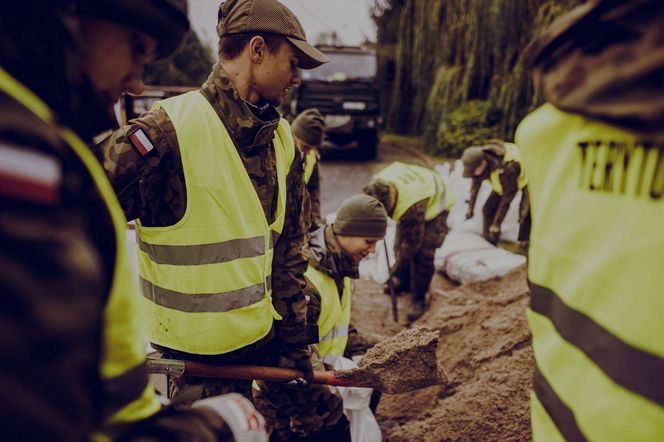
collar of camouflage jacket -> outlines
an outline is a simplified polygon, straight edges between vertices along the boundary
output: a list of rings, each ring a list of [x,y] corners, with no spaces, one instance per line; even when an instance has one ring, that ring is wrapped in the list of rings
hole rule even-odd
[[[270,145],[280,120],[280,115],[274,107],[268,104],[261,106],[254,105],[240,98],[235,86],[218,62],[206,81],[202,86],[201,90],[211,104],[223,123],[237,148],[241,149],[246,153],[251,154]]]
[[[359,278],[359,273],[358,266],[351,258],[344,254],[340,246],[330,225],[326,225],[318,229],[311,233],[309,244],[310,257],[309,264],[329,275],[336,280],[345,277],[349,277],[355,279]]]
[[[661,85],[664,72],[664,13],[660,0],[594,0],[576,8],[553,24],[547,32],[533,42],[526,51],[526,61],[532,65],[534,83],[548,101],[560,109],[643,133],[661,132],[664,124],[664,89]]]

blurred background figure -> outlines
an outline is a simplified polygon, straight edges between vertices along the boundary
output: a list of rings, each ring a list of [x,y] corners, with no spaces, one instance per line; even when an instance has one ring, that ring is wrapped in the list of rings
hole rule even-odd
[[[528,240],[531,225],[526,172],[521,160],[521,152],[517,145],[499,140],[490,140],[486,145],[469,147],[462,153],[462,159],[464,166],[464,177],[472,179],[467,219],[473,218],[474,208],[481,185],[484,180],[488,179],[493,189],[483,207],[483,235],[485,239],[495,245],[499,241],[501,233],[501,225],[516,194],[521,190],[522,194],[519,210],[519,227],[518,241],[524,241]]]
[[[317,149],[321,146],[325,133],[325,123],[324,118],[317,109],[313,108],[304,111],[297,116],[291,124],[294,138],[296,144],[304,158],[304,179],[308,195],[310,219],[311,225],[310,230],[315,230],[322,225],[322,220],[320,198],[320,179],[319,162],[320,156]]]

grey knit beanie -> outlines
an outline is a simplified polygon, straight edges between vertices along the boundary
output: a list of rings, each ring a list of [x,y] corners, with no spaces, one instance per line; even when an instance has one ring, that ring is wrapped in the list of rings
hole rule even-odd
[[[325,129],[324,117],[322,115],[317,109],[311,108],[300,113],[291,124],[293,134],[299,139],[314,147],[321,146],[323,140]]]
[[[342,204],[337,213],[336,219],[332,226],[333,232],[337,234],[349,236],[383,237],[386,232],[388,217],[384,207],[379,201],[372,197],[364,194],[359,194],[346,199]]]

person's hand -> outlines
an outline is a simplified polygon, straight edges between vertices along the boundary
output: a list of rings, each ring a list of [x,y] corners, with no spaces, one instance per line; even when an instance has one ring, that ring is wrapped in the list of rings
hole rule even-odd
[[[305,386],[309,386],[313,383],[314,377],[313,368],[311,360],[311,351],[308,346],[302,346],[284,345],[282,349],[282,353],[279,359],[279,366],[285,368],[293,368],[303,372],[303,378],[294,381],[292,385]]]
[[[469,208],[466,214],[466,218],[467,220],[472,218],[474,215],[474,210],[471,208]]]
[[[492,225],[489,228],[489,236],[488,240],[494,245],[498,243],[500,237],[501,231],[501,230],[500,226]]]
[[[193,402],[193,407],[206,407],[215,411],[224,421],[230,429],[236,442],[267,442],[269,438],[265,428],[265,421],[262,415],[257,411],[252,403],[242,395],[234,393],[211,397]]]

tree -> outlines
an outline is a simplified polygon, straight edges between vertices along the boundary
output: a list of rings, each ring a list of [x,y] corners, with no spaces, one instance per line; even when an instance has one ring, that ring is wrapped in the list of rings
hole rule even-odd
[[[166,61],[153,64],[146,67],[144,74],[144,80],[146,84],[155,85],[182,86],[199,86],[205,81],[211,70],[214,62],[211,49],[209,47],[202,44],[197,34],[192,30],[187,36],[182,48],[176,56]]]

